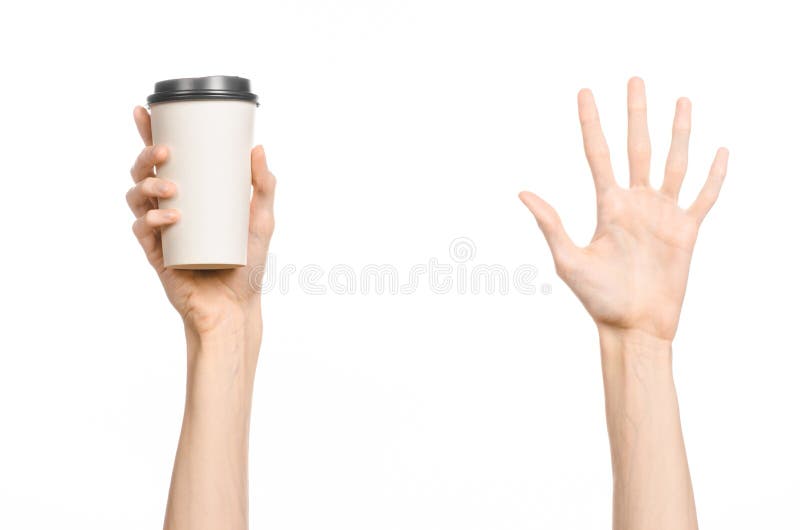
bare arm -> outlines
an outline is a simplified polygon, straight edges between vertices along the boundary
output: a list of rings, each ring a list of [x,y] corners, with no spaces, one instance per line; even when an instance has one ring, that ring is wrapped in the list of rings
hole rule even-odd
[[[164,526],[168,529],[232,528],[237,529],[248,528],[248,449],[249,427],[254,374],[260,342],[260,322],[249,325],[240,315],[218,325],[212,332],[198,333],[187,326],[187,377],[186,400],[182,429],[174,466]]]
[[[600,327],[600,338],[607,421],[614,476],[614,529],[670,528],[675,529],[693,529],[697,527],[692,487],[681,429],[676,392],[672,376],[671,358],[672,354],[670,342],[637,332],[605,329]]]
[[[253,192],[251,200],[247,266],[236,269],[209,271],[176,270],[164,268],[160,237],[161,228],[177,221],[181,215],[179,211],[158,209],[157,199],[171,196],[177,191],[175,184],[157,177],[153,170],[170,156],[165,146],[152,146],[149,113],[139,106],[133,115],[145,145],[131,171],[135,184],[126,197],[136,218],[133,230],[151,264],[156,271],[170,301],[183,318],[187,344],[186,398],[183,423],[173,471],[164,525],[169,530],[231,529],[242,530],[248,527],[248,444],[250,415],[254,376],[262,337],[261,297],[255,281],[260,280],[274,226],[273,207],[275,179],[268,169],[263,149],[258,146],[250,152]]]
[[[597,324],[600,341],[608,426],[614,477],[614,529],[619,530],[693,529],[697,527],[694,502],[679,418],[677,398],[672,378],[672,341],[676,332],[687,281],[690,261],[700,224],[718,196],[726,171],[728,151],[720,148],[702,191],[691,206],[684,210],[677,205],[678,194],[687,168],[691,105],[685,97],[677,101],[672,140],[662,186],[657,190],[650,186],[650,151],[644,83],[635,77],[628,84],[628,144],[630,188],[622,188],[616,182],[594,99],[587,89],[578,94],[579,113],[586,155],[593,175],[597,196],[598,225],[591,243],[585,247],[577,247],[567,235],[555,210],[532,192],[522,192],[519,197],[533,213],[550,246],[559,275],[573,290]]]

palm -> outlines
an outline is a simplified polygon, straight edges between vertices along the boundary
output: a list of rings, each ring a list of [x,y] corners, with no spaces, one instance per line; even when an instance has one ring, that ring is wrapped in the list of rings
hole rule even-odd
[[[258,273],[263,271],[264,260],[261,256],[261,249],[253,243],[254,236],[251,230],[251,242],[248,249],[248,265],[234,269],[216,270],[189,270],[169,269],[164,267],[160,246],[158,247],[155,266],[168,297],[175,309],[185,318],[191,317],[199,325],[203,323],[211,324],[226,313],[232,307],[236,307],[260,294]]]
[[[656,191],[645,188],[629,190],[618,189],[608,193],[601,208],[603,215],[598,224],[597,233],[566,280],[596,320],[616,326],[627,328],[640,324],[660,336],[673,336],[684,293],[696,230],[694,222],[672,202],[659,195]]]
[[[716,198],[723,178],[727,154],[723,149],[719,151],[706,185],[693,205],[685,211],[677,205],[677,196],[686,168],[691,109],[687,100],[679,100],[673,132],[673,141],[662,188],[658,191],[649,186],[650,147],[647,133],[644,88],[640,80],[634,78],[629,86],[629,155],[631,163],[631,188],[626,190],[617,185],[610,168],[610,161],[591,93],[583,90],[578,97],[586,150],[597,188],[598,224],[592,241],[584,248],[577,248],[566,234],[555,211],[539,197],[528,192],[521,194],[522,199],[535,215],[550,245],[559,274],[576,294],[597,323],[627,329],[635,328],[659,337],[670,339],[674,336],[685,291],[691,257],[700,222]]]

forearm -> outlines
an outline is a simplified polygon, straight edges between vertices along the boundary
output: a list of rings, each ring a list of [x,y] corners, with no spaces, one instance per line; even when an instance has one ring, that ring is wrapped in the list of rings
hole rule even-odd
[[[260,314],[256,320],[230,317],[214,330],[200,334],[187,325],[187,384],[184,417],[173,473],[164,527],[169,530],[192,529],[246,529],[248,519],[248,481],[247,477],[249,425],[254,374],[261,338]]]
[[[611,330],[601,326],[599,330],[606,401],[607,422],[611,449],[614,480],[614,530],[662,529],[679,530],[697,528],[694,500],[681,428],[677,398],[672,375],[672,359],[671,342],[634,331]]]

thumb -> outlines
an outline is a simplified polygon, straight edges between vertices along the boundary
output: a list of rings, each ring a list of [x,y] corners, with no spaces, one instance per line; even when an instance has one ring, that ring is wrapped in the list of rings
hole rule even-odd
[[[563,270],[570,267],[577,255],[577,248],[566,232],[558,214],[552,206],[535,194],[524,190],[519,195],[520,199],[534,216],[547,242],[552,254],[557,268]]]
[[[274,175],[269,171],[263,147],[257,146],[251,150],[251,173],[253,190],[250,207],[250,243],[256,245],[248,253],[248,261],[251,255],[258,261],[263,261],[271,237],[274,229],[274,223],[273,206],[276,181]]]
[[[251,171],[253,191],[253,199],[259,208],[271,209],[273,204],[276,180],[267,165],[267,161],[263,146],[259,145],[251,149]]]

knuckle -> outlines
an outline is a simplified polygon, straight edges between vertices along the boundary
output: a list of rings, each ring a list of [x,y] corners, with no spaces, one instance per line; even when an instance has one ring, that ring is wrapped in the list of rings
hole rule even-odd
[[[136,187],[134,186],[129,189],[125,195],[127,204],[132,207],[134,205],[135,201]]]
[[[685,176],[686,170],[686,165],[674,163],[666,166],[665,175],[673,179],[681,179]]]
[[[154,177],[148,177],[143,179],[139,184],[142,194],[149,197],[154,197],[157,195],[156,190],[158,179]]]
[[[150,160],[151,160],[151,156],[153,151],[152,146],[149,146],[142,149],[142,150],[137,157],[135,167],[139,169],[147,165]]]
[[[684,167],[688,165],[688,156],[681,154],[672,154],[669,158],[669,165],[672,167]]]
[[[145,248],[145,255],[148,261],[155,267],[158,262],[162,252],[161,245],[157,243],[157,244]]]
[[[630,152],[634,155],[639,157],[650,156],[650,147],[649,143],[645,142],[633,142],[630,146]]]
[[[158,210],[150,210],[146,212],[144,217],[145,223],[148,227],[153,227],[157,225],[158,219]]]

